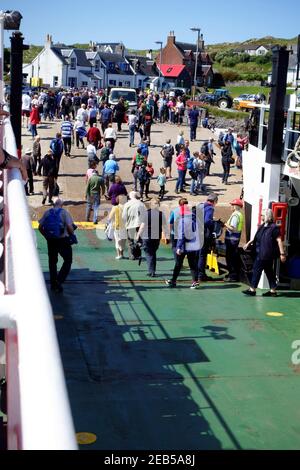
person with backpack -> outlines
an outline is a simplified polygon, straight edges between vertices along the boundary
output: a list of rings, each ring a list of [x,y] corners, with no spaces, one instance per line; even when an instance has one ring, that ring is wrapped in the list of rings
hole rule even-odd
[[[195,207],[192,208],[186,207],[185,212],[183,213],[177,218],[175,226],[175,231],[177,239],[176,250],[176,260],[173,272],[172,278],[165,281],[166,285],[172,288],[176,288],[177,279],[182,268],[185,257],[187,257],[192,277],[192,283],[190,287],[191,289],[195,289],[199,287],[198,274],[198,263],[199,251],[201,248],[202,243],[201,234],[201,227],[203,223],[202,218],[203,211],[198,209]]]
[[[134,182],[134,190],[137,191],[137,181],[140,180],[138,176],[138,173],[142,165],[146,166],[147,160],[147,158],[146,157],[142,155],[142,152],[140,147],[138,147],[136,153],[133,158],[132,161],[132,168],[131,173],[133,174]]]
[[[204,241],[199,253],[198,268],[198,280],[203,282],[208,281],[213,279],[206,275],[207,256],[211,248],[212,243],[213,239],[214,215],[215,208],[218,202],[218,197],[214,192],[208,195],[206,202],[203,204],[204,218]]]
[[[105,143],[105,146],[101,149],[100,154],[100,160],[102,163],[104,169],[105,162],[110,159],[109,158],[110,154],[112,154],[113,153],[110,140]]]
[[[52,150],[54,158],[55,158],[57,169],[57,176],[59,172],[59,170],[61,157],[64,149],[61,133],[57,133],[55,139],[52,140],[50,144],[50,149]]]
[[[63,201],[58,198],[54,203],[53,208],[47,210],[39,222],[39,230],[46,239],[47,241],[50,279],[51,290],[59,293],[64,291],[62,285],[65,281],[71,269],[72,261],[72,248],[69,237],[74,235],[74,224],[71,216],[68,211],[62,207]],[[63,258],[63,264],[58,274],[57,272],[58,254]]]
[[[172,163],[174,152],[175,154],[174,148],[172,144],[170,139],[167,139],[166,142],[162,148],[160,152],[161,155],[163,159],[164,169],[165,167],[166,173],[168,170],[168,174],[165,176],[168,178],[172,178]]]

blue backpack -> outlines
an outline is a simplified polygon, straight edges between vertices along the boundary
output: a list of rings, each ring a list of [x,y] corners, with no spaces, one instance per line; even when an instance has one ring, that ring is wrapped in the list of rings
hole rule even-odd
[[[193,170],[194,168],[194,164],[193,166],[194,161],[194,157],[190,157],[187,163],[187,169],[189,170]]]
[[[62,210],[61,208],[57,209],[53,208],[49,210],[48,215],[47,215],[43,224],[43,228],[45,235],[46,239],[53,239],[60,238],[64,231],[64,224],[61,219],[60,215]]]

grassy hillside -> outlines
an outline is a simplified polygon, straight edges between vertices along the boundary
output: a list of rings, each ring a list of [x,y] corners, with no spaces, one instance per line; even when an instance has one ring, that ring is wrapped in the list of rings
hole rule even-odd
[[[257,46],[261,45],[268,46],[273,46],[277,44],[282,46],[285,45],[289,46],[293,44],[297,44],[297,37],[289,39],[279,38],[275,38],[271,36],[267,36],[262,38],[255,38],[244,41],[245,42],[220,43],[208,45],[206,47],[207,51],[210,53],[225,51],[232,49],[240,48],[250,46]]]
[[[28,50],[25,50],[23,56],[23,62],[26,64],[30,63],[39,53],[43,48],[43,46],[30,45]]]

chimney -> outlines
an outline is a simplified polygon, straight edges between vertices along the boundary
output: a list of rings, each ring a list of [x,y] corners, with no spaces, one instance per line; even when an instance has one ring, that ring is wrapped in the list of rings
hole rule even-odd
[[[204,43],[203,34],[201,34],[200,37],[198,45],[199,51],[204,51]]]
[[[46,38],[45,47],[51,48],[53,44],[52,37],[52,35],[48,34],[47,34]]]
[[[175,44],[175,39],[176,39],[174,31],[170,31],[169,36],[167,38],[167,44]]]
[[[148,55],[146,55],[148,59],[152,60],[153,56],[152,58],[152,51],[153,53],[152,49],[150,49],[147,54]]]

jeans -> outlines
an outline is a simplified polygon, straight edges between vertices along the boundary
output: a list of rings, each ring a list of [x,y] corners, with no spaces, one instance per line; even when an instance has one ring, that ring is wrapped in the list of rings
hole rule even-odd
[[[90,214],[93,207],[93,222],[96,223],[97,223],[98,219],[98,210],[100,206],[100,195],[97,193],[91,193],[89,197],[88,195],[87,201],[86,216],[86,221],[89,221]]]
[[[69,155],[71,150],[71,137],[65,137],[64,139],[63,137],[64,149],[65,155]]]
[[[63,238],[53,239],[47,240],[48,248],[49,269],[50,273],[50,282],[52,287],[54,287],[58,281],[59,285],[64,282],[68,275],[71,269],[72,261],[72,248],[69,241],[68,237]],[[63,258],[63,264],[58,275],[57,273],[58,254]]]
[[[230,163],[226,161],[223,161],[222,159],[223,172],[224,170],[222,181],[223,183],[227,183],[228,177],[229,177],[230,169]]]
[[[134,144],[135,130],[135,126],[129,126],[129,130],[130,144],[132,145]]]
[[[176,184],[176,189],[174,190],[179,191],[179,190],[181,191],[183,190],[184,178],[186,171],[184,170],[178,170],[178,178]]]
[[[192,124],[194,125],[190,125],[190,140],[196,140],[196,134],[197,124]]]
[[[173,271],[173,275],[171,280],[175,283],[180,273],[185,257],[187,256],[193,282],[196,282],[198,279],[198,268],[197,270],[199,252],[197,251],[192,251],[190,252],[185,252],[181,254],[180,255],[176,254],[176,261],[175,266]]]
[[[148,273],[155,274],[156,270],[156,261],[157,261],[156,257],[156,253],[159,247],[160,241],[161,240],[144,240],[143,243],[143,249],[145,253],[146,260],[148,269]]]
[[[33,138],[38,135],[37,130],[37,125],[35,124],[30,124],[30,130]]]
[[[273,264],[274,266],[274,260],[262,260],[261,261],[259,257],[256,257],[253,267],[253,273],[251,283],[251,287],[256,288],[258,285],[262,272],[264,271],[267,277],[269,283],[270,289],[275,289],[277,285],[276,281],[276,277],[274,271]]]

